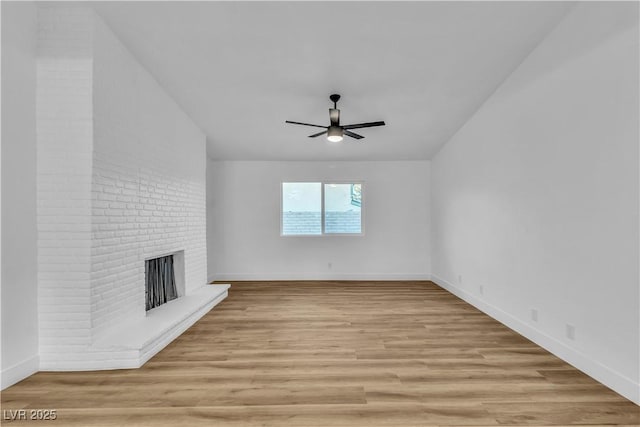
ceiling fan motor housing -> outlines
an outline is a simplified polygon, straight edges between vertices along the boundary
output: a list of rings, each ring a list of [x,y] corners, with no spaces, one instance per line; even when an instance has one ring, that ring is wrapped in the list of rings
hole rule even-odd
[[[329,109],[331,126],[339,126],[340,118],[340,110],[335,108],[331,108],[333,109]]]

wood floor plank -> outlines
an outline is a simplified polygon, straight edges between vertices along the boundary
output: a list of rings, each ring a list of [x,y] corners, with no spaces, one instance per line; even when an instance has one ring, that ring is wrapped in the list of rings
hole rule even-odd
[[[526,402],[535,401],[540,403],[555,402],[619,402],[619,395],[598,384],[558,385],[541,382],[531,384],[520,382],[486,384],[478,382],[465,384],[462,388],[459,383],[451,382],[430,382],[432,383],[406,384],[399,385],[387,384],[383,386],[372,384],[365,386],[367,402],[449,402],[458,399],[468,402],[484,403],[489,402]]]
[[[639,407],[628,402],[594,402],[590,401],[582,402],[566,402],[562,401],[550,402],[532,402],[492,402],[483,404],[496,418],[500,424],[536,425],[543,424],[578,425],[605,424],[610,425],[623,424],[640,425]]]
[[[229,297],[140,369],[84,372],[41,372],[1,392],[2,409],[57,408],[58,418],[52,425],[64,426],[339,426],[479,426],[640,425],[640,408],[503,325],[428,281],[364,282],[233,282]],[[7,425],[44,425],[42,421],[2,421]]]

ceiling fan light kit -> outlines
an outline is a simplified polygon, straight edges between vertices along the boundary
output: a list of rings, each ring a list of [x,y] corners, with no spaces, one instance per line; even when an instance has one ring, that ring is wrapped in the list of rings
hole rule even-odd
[[[328,128],[327,135],[327,140],[331,142],[341,142],[343,139],[343,131],[340,127],[336,126],[331,126]]]
[[[327,130],[325,130],[308,136],[314,138],[326,134],[329,142],[341,142],[345,135],[358,140],[363,139],[363,136],[350,131],[350,129],[356,129],[379,126],[384,126],[386,122],[380,121],[354,124],[341,126],[340,123],[340,111],[337,107],[337,103],[340,98],[340,94],[331,94],[330,99],[334,104],[334,108],[329,109],[330,125],[326,126],[312,124],[287,120],[286,123],[323,128]]]

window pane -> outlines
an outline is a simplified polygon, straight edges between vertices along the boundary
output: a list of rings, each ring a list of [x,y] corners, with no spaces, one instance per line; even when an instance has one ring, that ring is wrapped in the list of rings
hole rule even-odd
[[[325,184],[325,233],[329,234],[335,233],[358,234],[362,232],[361,221],[362,189],[362,184]]]
[[[282,183],[282,235],[317,235],[321,234],[321,183]]]

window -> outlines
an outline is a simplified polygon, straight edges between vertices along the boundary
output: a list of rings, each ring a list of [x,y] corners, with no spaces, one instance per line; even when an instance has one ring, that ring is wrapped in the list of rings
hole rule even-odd
[[[362,208],[363,204],[362,191],[362,183],[332,183],[310,182],[283,182],[282,187],[281,224],[281,234],[285,236],[306,235],[361,235],[363,230],[362,223]]]
[[[282,183],[282,235],[318,235],[322,234],[322,183],[301,183]]]

